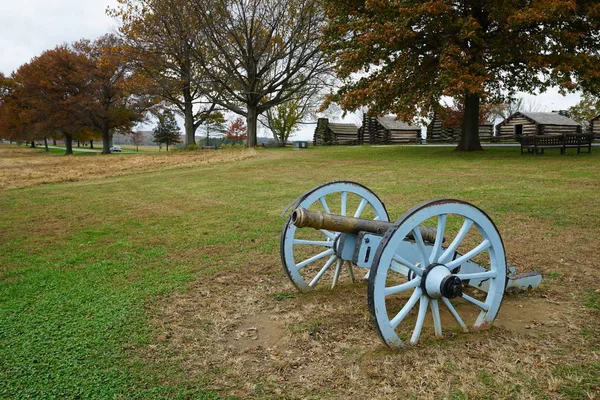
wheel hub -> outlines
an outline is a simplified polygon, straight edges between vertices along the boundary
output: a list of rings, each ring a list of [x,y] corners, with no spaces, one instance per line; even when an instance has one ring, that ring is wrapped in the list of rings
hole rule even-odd
[[[462,296],[462,281],[457,276],[453,275],[445,265],[433,263],[426,267],[421,278],[421,288],[428,297],[435,299],[445,297],[450,299]]]

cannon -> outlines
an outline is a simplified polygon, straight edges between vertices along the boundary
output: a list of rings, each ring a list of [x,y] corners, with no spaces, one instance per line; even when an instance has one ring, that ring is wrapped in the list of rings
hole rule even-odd
[[[443,325],[450,331],[480,330],[490,326],[498,314],[505,292],[533,289],[541,283],[541,274],[534,272],[516,274],[515,267],[507,266],[502,238],[491,218],[479,208],[464,201],[451,199],[439,199],[425,202],[407,210],[396,222],[391,222],[384,203],[369,189],[358,183],[347,181],[335,181],[318,186],[299,197],[284,210],[283,215],[290,209],[281,236],[280,252],[284,271],[299,291],[307,292],[328,281],[334,289],[345,273],[355,283],[355,269],[364,269],[369,310],[380,337],[389,348],[394,349],[417,343],[423,332],[437,336],[443,336]]]

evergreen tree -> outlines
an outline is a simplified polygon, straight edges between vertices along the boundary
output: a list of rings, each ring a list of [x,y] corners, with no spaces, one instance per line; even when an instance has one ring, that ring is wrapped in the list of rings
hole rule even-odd
[[[177,144],[181,142],[180,131],[174,115],[171,110],[166,110],[161,114],[157,115],[158,119],[158,123],[156,127],[153,132],[154,142],[158,144],[165,144],[168,152],[169,145]]]

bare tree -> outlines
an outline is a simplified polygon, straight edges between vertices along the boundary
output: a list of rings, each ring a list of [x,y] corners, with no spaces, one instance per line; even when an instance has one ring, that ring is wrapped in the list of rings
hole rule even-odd
[[[142,70],[158,94],[168,103],[176,107],[184,118],[185,134],[185,146],[195,144],[195,132],[205,120],[202,116],[216,111],[214,103],[207,100],[205,93],[208,89],[202,69],[197,66],[193,57],[194,46],[203,46],[203,40],[198,39],[198,30],[194,23],[198,20],[191,16],[190,2],[186,0],[118,0],[119,7],[108,11],[109,15],[119,18],[123,22],[119,30],[129,45],[129,55],[135,62],[138,69]]]
[[[322,39],[321,30],[326,21],[320,0],[217,0],[210,2],[203,0],[191,0],[193,11],[200,34],[196,37],[203,42],[194,46],[194,58],[211,84],[211,90],[206,93],[211,100],[231,111],[246,117],[248,130],[248,147],[254,147],[257,143],[257,124],[258,116],[272,107],[292,99],[318,76],[330,72],[320,50]]]

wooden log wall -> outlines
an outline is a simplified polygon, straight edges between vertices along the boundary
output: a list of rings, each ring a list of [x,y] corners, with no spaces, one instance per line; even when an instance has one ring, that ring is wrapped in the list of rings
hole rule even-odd
[[[590,126],[591,133],[597,138],[600,138],[600,118],[597,119],[593,120],[592,119]]]
[[[569,134],[580,133],[581,131],[581,126],[559,125],[540,125],[540,133],[543,134],[552,135]]]
[[[329,123],[327,118],[319,118],[317,122],[317,127],[315,128],[315,132],[313,136],[313,143],[315,146],[320,145],[332,145],[336,144],[336,139],[331,130],[330,130],[328,125]]]
[[[511,141],[515,140],[515,125],[523,125],[522,135],[527,136],[534,135],[538,134],[538,129],[536,124],[529,120],[523,117],[515,117],[506,123],[498,126],[498,130],[496,140],[501,141]]]

